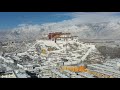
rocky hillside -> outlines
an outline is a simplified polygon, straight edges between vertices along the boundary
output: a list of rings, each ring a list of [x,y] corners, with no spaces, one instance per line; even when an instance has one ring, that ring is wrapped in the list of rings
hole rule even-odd
[[[19,38],[26,40],[28,39],[40,37],[41,34],[51,32],[60,32],[58,31],[66,32],[70,32],[74,34],[79,36],[82,39],[119,39],[120,37],[119,32],[120,34],[120,23],[118,21],[114,22],[108,22],[92,23],[74,23],[68,22],[68,23],[64,21],[65,22],[51,23],[39,25],[28,25],[24,24],[20,25],[12,30],[11,31],[9,34],[5,35],[7,38],[12,39],[17,39],[15,38],[21,39]]]

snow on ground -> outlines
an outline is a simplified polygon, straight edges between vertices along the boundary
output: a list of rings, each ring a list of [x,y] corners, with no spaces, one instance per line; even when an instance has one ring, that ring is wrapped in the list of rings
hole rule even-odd
[[[34,64],[37,64],[39,63],[40,65],[39,69],[44,73],[42,77],[46,77],[44,76],[49,73],[47,72],[49,71],[54,69],[54,71],[56,67],[59,68],[59,66],[66,65],[73,65],[77,64],[81,61],[84,61],[89,54],[95,49],[95,46],[93,45],[84,44],[81,42],[77,42],[73,40],[63,41],[58,41],[55,43],[54,41],[48,40],[36,40],[36,41],[32,46],[31,45],[27,51],[21,53],[17,53],[17,55],[11,55],[16,59],[17,59],[22,56],[27,56],[33,60],[31,61],[35,63]],[[43,53],[42,55],[40,50],[40,52],[36,51],[36,45],[40,46],[41,48],[39,49],[44,48],[47,52],[47,53],[43,55]],[[23,64],[17,64],[17,67],[19,67],[19,69],[23,69],[23,71],[25,67]],[[52,51],[48,51],[48,47],[52,47],[57,48]],[[9,58],[5,58],[1,56],[0,57],[0,58],[6,61],[7,63],[8,61],[7,59],[11,60]],[[29,62],[29,64],[32,66],[27,66],[29,67],[25,69],[25,70],[29,70],[28,68],[33,66],[33,64],[34,63]],[[20,77],[22,77],[21,74],[17,75]],[[68,60],[66,61],[62,60],[64,59]],[[61,76],[61,74],[57,73],[58,74]],[[28,64],[27,62],[26,64]],[[57,71],[59,71],[58,69]],[[56,73],[55,71],[54,73]],[[25,77],[24,75],[23,77]]]
[[[0,59],[6,60],[4,57],[0,56]]]
[[[45,46],[45,45],[55,47],[59,49],[60,49],[57,44],[53,41],[49,40],[37,40],[37,44],[41,44]]]

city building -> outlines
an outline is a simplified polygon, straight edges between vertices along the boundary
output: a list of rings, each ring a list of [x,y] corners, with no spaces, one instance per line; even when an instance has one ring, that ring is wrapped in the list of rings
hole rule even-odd
[[[60,32],[57,32],[53,33],[49,33],[48,36],[49,40],[51,40],[55,41],[56,44],[56,41],[61,40],[63,41],[72,40],[78,41],[78,36],[72,36],[71,33],[64,33]]]

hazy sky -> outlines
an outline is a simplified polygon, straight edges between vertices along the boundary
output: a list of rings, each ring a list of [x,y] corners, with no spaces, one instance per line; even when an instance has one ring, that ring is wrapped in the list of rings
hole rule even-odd
[[[117,21],[115,20],[119,21],[120,19],[120,12],[0,12],[0,30],[2,30],[16,27],[17,26],[20,24],[40,24],[54,22],[60,22],[65,20],[66,21],[72,21],[73,23],[76,22],[82,22],[80,23],[86,22],[90,22],[90,23],[94,22],[98,22],[113,21]]]

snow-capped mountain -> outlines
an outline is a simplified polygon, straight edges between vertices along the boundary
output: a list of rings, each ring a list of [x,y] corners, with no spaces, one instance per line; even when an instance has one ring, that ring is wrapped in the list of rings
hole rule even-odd
[[[79,23],[73,23],[69,21],[65,21],[61,22],[55,23],[50,23],[39,25],[30,25],[24,24],[20,25],[12,30],[10,34],[6,36],[8,37],[15,38],[19,38],[26,39],[35,38],[39,36],[43,33],[56,32],[69,32],[75,35],[79,36],[79,38],[84,39],[119,39],[120,37],[120,22],[116,21],[105,22],[93,23],[83,23],[77,22]]]

